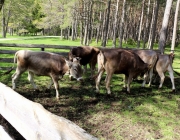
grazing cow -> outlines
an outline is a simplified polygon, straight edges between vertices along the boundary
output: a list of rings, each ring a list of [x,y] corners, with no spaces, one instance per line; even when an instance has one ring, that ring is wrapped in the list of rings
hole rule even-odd
[[[167,70],[169,73],[172,85],[172,91],[175,91],[174,77],[172,63],[173,63],[174,55],[172,52],[171,54],[167,55],[169,54],[159,54],[158,57],[157,63],[156,63],[154,71],[156,74],[157,72],[160,77],[160,83],[159,88],[161,88],[163,84],[165,76],[164,74]]]
[[[151,86],[152,79],[153,73],[154,68],[157,61],[158,55],[156,51],[152,50],[148,50],[134,49],[135,50],[131,50],[131,51],[136,53],[144,62],[151,65],[151,67],[149,71],[144,74],[144,80],[142,84],[142,87],[144,87],[146,82],[146,80],[147,82],[149,77],[149,82],[148,86]]]
[[[12,88],[15,89],[16,87],[16,82],[17,80],[23,72],[24,73],[27,69],[28,73],[28,79],[34,88],[35,89],[37,88],[33,80],[34,74],[40,76],[47,76],[51,77],[51,84],[49,85],[49,89],[53,82],[56,90],[56,98],[59,98],[59,93],[58,91],[59,87],[58,80],[63,77],[64,74],[69,71],[72,76],[77,79],[80,78],[81,74],[78,73],[81,71],[81,66],[70,61],[65,60],[64,57],[57,54],[45,52],[37,52],[26,50],[20,50],[15,53],[14,62],[15,63],[17,58],[17,66],[16,71],[12,76]]]
[[[80,64],[84,66],[84,68],[87,68],[85,67],[88,63],[90,65],[91,71],[91,76],[93,76],[95,70],[95,66],[97,62],[97,56],[99,52],[99,49],[94,47],[88,46],[84,46],[80,47],[72,48],[69,53],[69,60],[73,61],[71,60],[75,57],[79,57],[81,58],[80,63]],[[85,70],[86,72],[86,69]]]
[[[99,92],[99,85],[101,78],[102,74],[106,71],[107,74],[105,79],[107,92],[109,94],[111,94],[110,85],[110,81],[112,77],[113,74],[125,74],[125,86],[124,84],[125,88],[127,84],[127,92],[130,92],[130,84],[133,78],[136,78],[138,75],[143,74],[148,71],[148,70],[150,67],[151,66],[143,62],[139,56],[135,53],[126,50],[120,49],[103,49],[105,50],[101,50],[97,57],[98,65],[98,72],[96,80],[96,92]]]
[[[76,80],[77,79],[77,81],[80,81],[82,78],[83,71],[80,65],[80,60],[82,59],[78,57],[74,57],[73,60],[73,64],[72,62],[74,69],[70,69],[69,73],[71,73],[69,76],[72,81],[73,76]],[[80,78],[77,78],[78,76]]]
[[[150,65],[151,65],[151,66],[150,70],[145,73],[144,75],[144,79],[142,85],[142,87],[144,87],[146,82],[146,80],[147,82],[149,77],[149,82],[148,86],[151,86],[152,79],[153,73],[154,68],[157,61],[158,56],[157,52],[153,50],[137,49],[125,49],[125,50],[136,53],[144,62]],[[122,48],[118,48],[118,50],[122,50]]]

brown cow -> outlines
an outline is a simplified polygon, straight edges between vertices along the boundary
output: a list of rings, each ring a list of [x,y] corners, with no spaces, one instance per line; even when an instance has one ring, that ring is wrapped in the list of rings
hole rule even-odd
[[[72,48],[69,53],[69,60],[73,61],[71,60],[75,57],[79,57],[81,58],[80,63],[80,64],[84,66],[84,68],[87,68],[85,67],[88,63],[90,65],[91,71],[91,76],[93,76],[95,69],[95,68],[97,61],[97,56],[99,52],[99,49],[94,47],[88,46],[84,46],[80,47]],[[86,72],[86,69],[85,70]]]
[[[136,78],[139,74],[143,74],[148,71],[148,70],[150,67],[148,64],[144,63],[141,59],[137,54],[126,50],[120,49],[104,49],[99,52],[97,60],[98,60],[98,75],[96,79],[96,92],[99,92],[99,84],[103,73],[106,71],[107,74],[105,82],[106,82],[106,87],[108,95],[109,94],[111,94],[110,85],[110,81],[112,77],[113,74],[125,74],[125,88],[127,84],[127,92],[130,92],[130,84],[133,78]]]
[[[144,79],[142,85],[142,87],[144,87],[146,82],[147,82],[149,78],[149,82],[148,86],[151,86],[152,79],[153,73],[154,68],[157,61],[158,56],[157,52],[153,50],[141,49],[128,49],[118,48],[118,50],[123,50],[121,49],[136,53],[144,62],[150,65],[151,65],[151,66],[150,70],[145,73],[144,75]]]
[[[165,76],[164,74],[167,70],[169,73],[172,85],[172,91],[175,91],[175,88],[174,77],[172,64],[173,62],[174,55],[172,52],[171,54],[167,55],[169,54],[159,54],[158,56],[158,60],[155,66],[155,72],[158,73],[159,77],[160,75],[160,83],[159,88],[161,88],[163,84]]]
[[[20,50],[15,53],[14,62],[14,64],[17,58],[17,66],[16,71],[12,76],[12,88],[15,89],[16,87],[16,82],[17,80],[23,72],[24,73],[27,69],[28,73],[28,79],[34,88],[35,89],[37,88],[33,80],[34,74],[40,76],[47,76],[51,77],[51,84],[49,85],[49,89],[53,82],[54,83],[56,91],[56,98],[59,98],[59,93],[58,91],[59,87],[58,80],[63,77],[64,74],[70,70],[70,75],[71,73],[73,77],[77,79],[81,77],[81,66],[70,61],[65,60],[64,57],[57,54],[45,52],[37,52],[26,50]]]

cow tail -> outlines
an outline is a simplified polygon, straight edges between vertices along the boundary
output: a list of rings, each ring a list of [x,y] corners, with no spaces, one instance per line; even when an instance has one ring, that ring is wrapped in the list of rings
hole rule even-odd
[[[174,53],[170,53],[169,56],[171,64],[173,64],[174,57]]]
[[[3,74],[8,74],[14,69],[15,65],[17,59],[18,51],[15,53],[13,66],[7,71]]]
[[[105,59],[103,53],[100,51],[98,55],[102,55],[103,55],[103,60],[100,61],[103,63],[99,63],[97,64],[101,66],[99,70],[98,68],[98,73],[92,77],[94,78],[92,79],[96,79],[100,73],[102,69],[103,71],[104,67],[104,59]],[[97,55],[97,60],[98,58],[98,57]],[[102,57],[101,56],[101,58],[102,58]]]

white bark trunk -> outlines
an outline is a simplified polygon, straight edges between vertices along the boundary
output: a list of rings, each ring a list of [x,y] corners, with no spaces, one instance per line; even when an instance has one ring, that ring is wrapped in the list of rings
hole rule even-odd
[[[174,53],[175,44],[176,36],[177,24],[178,18],[178,14],[179,8],[180,0],[177,1],[177,2],[175,15],[174,20],[173,35],[172,39],[171,52]]]
[[[169,19],[170,13],[172,2],[174,0],[167,0],[166,3],[165,11],[164,15],[161,29],[160,34],[159,45],[159,49],[161,52],[161,54],[164,54],[164,49],[166,41],[166,35]]]
[[[12,89],[1,83],[0,84],[0,114],[27,140],[93,140],[97,139],[78,126],[72,122],[62,117],[60,117],[49,112],[42,107],[42,105],[31,101],[25,98],[14,91]]]

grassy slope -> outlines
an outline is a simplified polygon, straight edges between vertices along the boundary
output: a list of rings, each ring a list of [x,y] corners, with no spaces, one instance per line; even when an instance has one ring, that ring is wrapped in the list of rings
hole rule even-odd
[[[60,83],[61,88],[60,91],[61,96],[59,101],[55,101],[55,91],[53,87],[51,91],[45,91],[49,78],[45,77],[35,77],[35,81],[39,87],[40,92],[33,91],[32,87],[27,80],[27,74],[23,74],[18,85],[17,92],[29,99],[40,103],[47,109],[53,113],[62,116],[71,120],[86,130],[93,135],[97,136],[101,139],[116,140],[122,139],[126,140],[133,139],[139,140],[150,139],[156,139],[169,140],[180,139],[180,94],[179,90],[180,86],[180,78],[175,74],[175,81],[177,92],[175,93],[171,93],[171,82],[167,75],[162,89],[158,90],[158,83],[152,85],[152,87],[140,88],[142,80],[134,81],[131,85],[131,94],[127,94],[122,88],[123,82],[123,75],[114,75],[112,81],[111,86],[113,94],[111,97],[107,96],[104,83],[104,75],[101,81],[101,94],[97,95],[95,92],[95,85],[94,81],[89,81],[87,77],[90,75],[85,75],[85,81],[81,83],[74,81],[70,81],[66,75]],[[79,42],[61,41],[57,38],[42,39],[10,41],[5,41],[8,43],[13,42],[24,44],[34,43],[35,44],[55,44],[72,45],[76,46],[80,45]],[[5,75],[1,76],[0,81],[1,82],[11,86],[11,75],[13,72],[9,75]],[[177,51],[173,66],[179,72],[179,65],[180,55]]]

